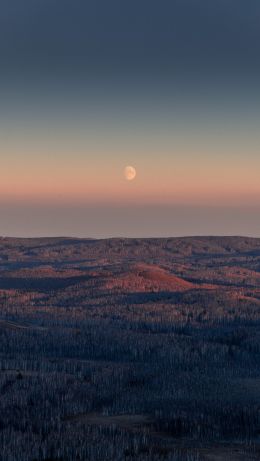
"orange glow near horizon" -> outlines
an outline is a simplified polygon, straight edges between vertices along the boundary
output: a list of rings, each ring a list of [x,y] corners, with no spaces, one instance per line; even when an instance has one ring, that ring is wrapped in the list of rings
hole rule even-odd
[[[129,204],[138,206],[145,204],[213,206],[240,205],[258,205],[260,201],[260,184],[259,180],[260,160],[256,146],[256,137],[249,141],[245,136],[242,143],[241,138],[232,138],[232,142],[224,137],[219,137],[218,142],[212,137],[200,134],[200,138],[194,138],[189,132],[176,135],[163,136],[147,135],[143,138],[137,135],[129,138],[121,132],[119,138],[114,134],[108,139],[102,132],[98,138],[97,134],[82,133],[78,137],[72,129],[66,134],[56,133],[56,139],[53,135],[31,136],[25,130],[23,138],[9,136],[2,139],[0,149],[1,180],[0,185],[0,203],[25,203],[103,205],[107,204],[125,206]],[[124,169],[128,165],[134,165],[137,173],[134,181],[125,181]]]
[[[122,162],[104,162],[104,165],[95,163],[86,161],[72,164],[48,162],[40,162],[36,165],[21,164],[11,168],[2,168],[2,177],[0,185],[0,201],[15,201],[71,203],[97,203],[126,204],[130,203],[143,204],[161,203],[168,204],[217,204],[221,205],[230,204],[256,204],[260,198],[260,184],[258,180],[258,170],[251,171],[242,164],[234,166],[228,163],[223,171],[223,166],[213,162],[209,165],[199,162],[188,166],[183,162],[172,161],[170,167],[162,162],[159,166],[150,161],[146,165],[144,159],[138,166],[138,175],[133,182],[125,181]]]

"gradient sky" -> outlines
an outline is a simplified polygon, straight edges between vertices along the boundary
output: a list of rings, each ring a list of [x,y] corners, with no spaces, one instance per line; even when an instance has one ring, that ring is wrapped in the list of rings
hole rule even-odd
[[[3,0],[1,4],[0,25],[0,176],[0,234],[17,236],[72,235],[94,237],[119,236],[160,236],[206,234],[243,234],[260,236],[260,132],[260,27],[260,5],[258,0],[220,0],[213,2],[206,0],[138,0],[84,0]],[[133,165],[137,171],[136,179],[128,183],[124,178],[123,173],[125,165]]]

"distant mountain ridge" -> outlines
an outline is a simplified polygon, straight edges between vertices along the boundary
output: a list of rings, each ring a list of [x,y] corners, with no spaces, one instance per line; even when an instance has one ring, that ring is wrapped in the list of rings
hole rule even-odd
[[[153,262],[157,260],[158,256],[167,258],[171,255],[177,257],[191,257],[211,255],[254,254],[255,255],[260,254],[260,238],[240,237],[232,237],[197,236],[193,237],[153,238],[113,238],[103,239],[56,237],[32,238],[20,238],[4,237],[0,238],[0,261],[9,260],[19,260],[20,262],[29,260],[54,261],[60,258],[63,260],[74,258],[78,260],[96,257],[106,260],[125,257],[130,261],[134,261],[139,260],[139,256],[142,255],[141,261]]]

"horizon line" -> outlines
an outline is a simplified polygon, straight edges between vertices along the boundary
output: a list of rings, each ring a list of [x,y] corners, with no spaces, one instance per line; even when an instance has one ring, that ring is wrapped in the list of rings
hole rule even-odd
[[[125,236],[117,236],[97,237],[93,237],[89,236],[84,237],[69,235],[65,236],[59,235],[25,236],[0,235],[0,240],[5,240],[9,239],[16,240],[22,239],[25,240],[45,240],[54,239],[61,240],[59,239],[78,240],[91,240],[95,241],[106,240],[143,240],[151,240],[158,239],[162,240],[173,239],[211,238],[215,239],[220,238],[226,238],[247,239],[260,240],[260,235],[258,236],[227,234],[189,234],[191,235],[165,236],[131,236],[133,237]]]

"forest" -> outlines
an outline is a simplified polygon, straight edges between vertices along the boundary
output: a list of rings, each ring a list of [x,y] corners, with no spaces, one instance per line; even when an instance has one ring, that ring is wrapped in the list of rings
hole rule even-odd
[[[197,237],[154,239],[85,239],[63,238],[21,239],[1,237],[0,245],[0,461],[7,461],[163,461],[260,461],[260,239],[240,237]]]

